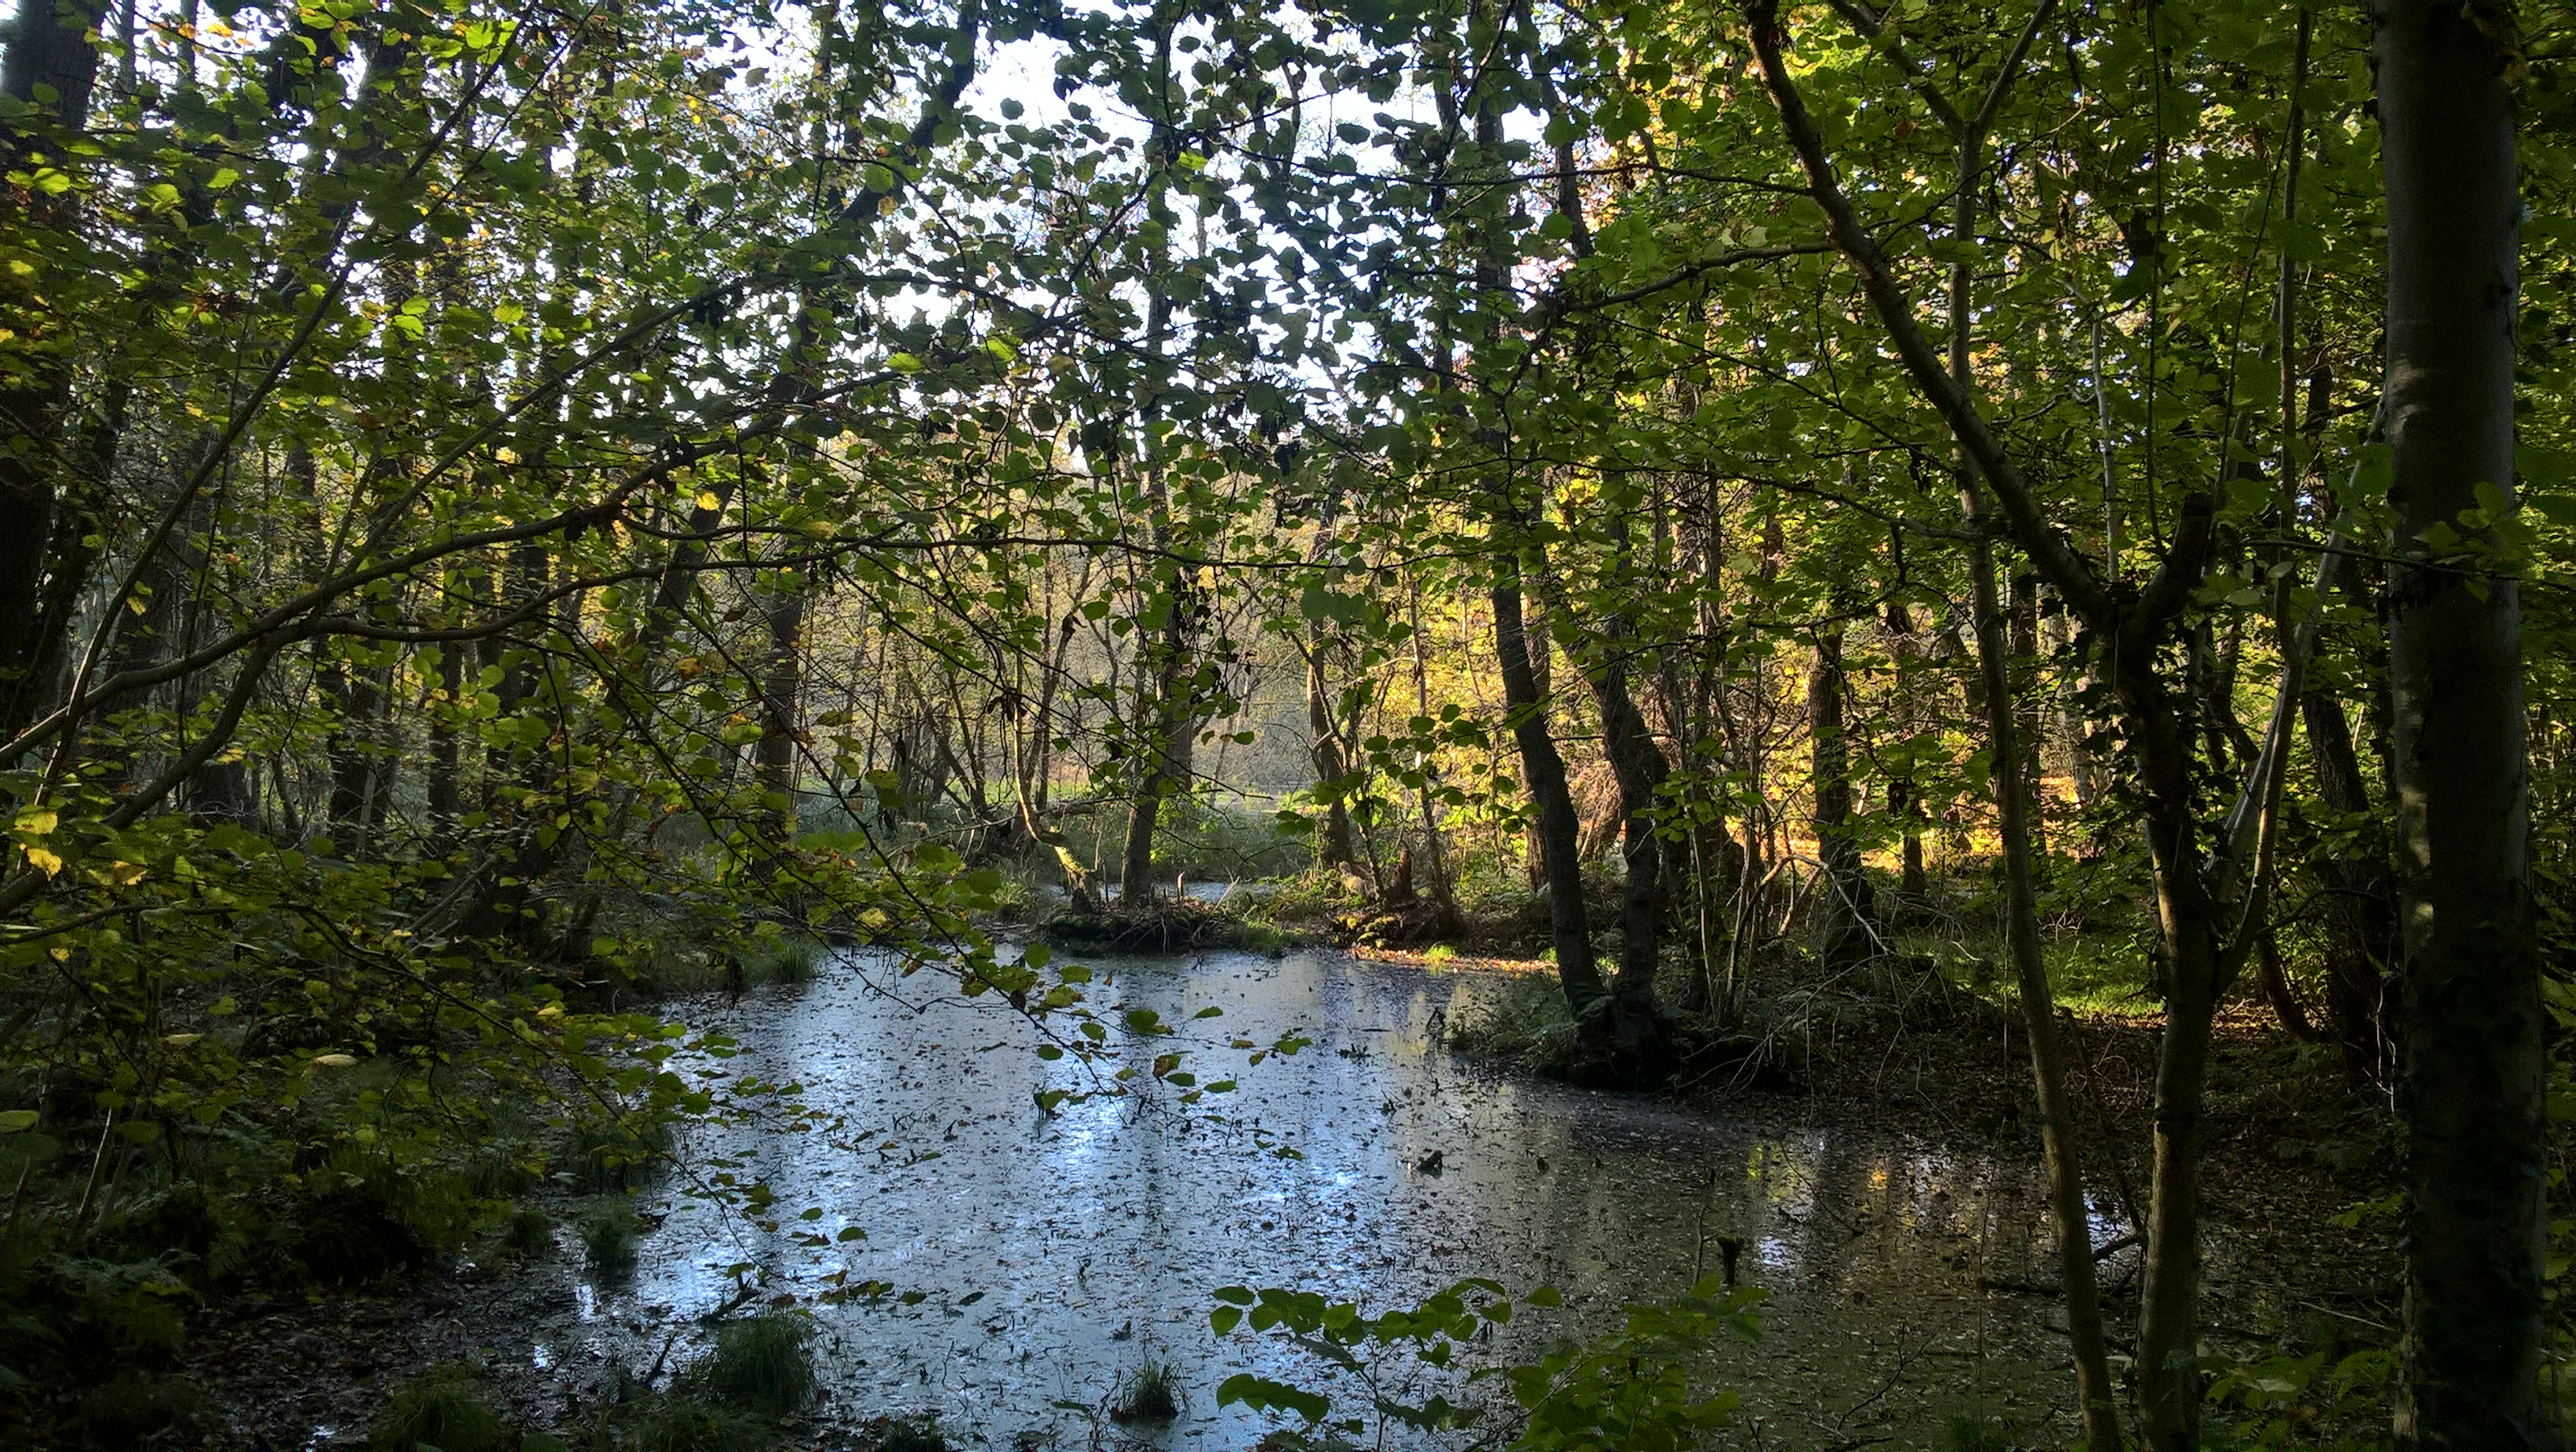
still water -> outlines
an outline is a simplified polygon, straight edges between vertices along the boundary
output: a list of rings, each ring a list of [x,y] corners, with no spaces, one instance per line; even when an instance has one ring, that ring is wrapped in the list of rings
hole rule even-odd
[[[1295,1286],[1380,1309],[1408,1304],[1465,1276],[1560,1288],[1567,1305],[1487,1351],[1529,1353],[1541,1335],[1600,1331],[1624,1302],[1668,1295],[1719,1268],[1724,1237],[1742,1241],[1742,1280],[1772,1292],[1759,1344],[1722,1349],[1717,1374],[1744,1397],[1743,1445],[1788,1448],[1939,1445],[1954,1416],[1996,1421],[2016,1441],[2070,1438],[2062,1313],[2044,1299],[1979,1289],[1980,1284],[2053,1281],[2038,1167],[2020,1159],[1969,1159],[1872,1131],[1799,1127],[1775,1105],[1734,1118],[1486,1071],[1439,1047],[1438,1024],[1498,981],[1306,952],[1096,959],[1095,1004],[1156,1009],[1182,1036],[1109,1042],[1124,1063],[1186,1048],[1188,1071],[1240,1087],[1191,1107],[1106,1095],[1042,1111],[1040,1090],[1097,1087],[1073,1060],[1040,1061],[1036,1033],[1004,1004],[942,995],[929,972],[906,981],[865,953],[835,956],[814,983],[701,1006],[688,1019],[739,1039],[740,1053],[687,1072],[795,1084],[824,1123],[793,1131],[739,1124],[702,1127],[642,1206],[660,1219],[631,1278],[584,1287],[577,1316],[542,1354],[649,1362],[671,1326],[735,1299],[745,1276],[810,1303],[837,1284],[885,1282],[890,1293],[817,1304],[825,1384],[847,1413],[936,1413],[952,1438],[1003,1447],[1088,1443],[1116,1381],[1148,1358],[1172,1362],[1185,1395],[1182,1417],[1152,1440],[1171,1449],[1249,1449],[1270,1424],[1214,1400],[1221,1379],[1244,1368],[1347,1393],[1299,1353],[1241,1332],[1220,1341],[1206,1321],[1219,1286]],[[727,1167],[777,1195],[759,1218],[686,1192]],[[1293,1032],[1312,1045],[1256,1064],[1234,1039],[1267,1046]]]

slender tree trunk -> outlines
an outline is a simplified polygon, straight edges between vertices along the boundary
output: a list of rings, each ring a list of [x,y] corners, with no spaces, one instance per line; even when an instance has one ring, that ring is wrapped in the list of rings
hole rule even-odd
[[[1655,997],[1663,910],[1664,845],[1657,835],[1658,797],[1671,769],[1628,688],[1628,665],[1622,654],[1629,632],[1621,628],[1611,631],[1603,664],[1590,676],[1603,721],[1605,747],[1621,796],[1624,876],[1621,915],[1622,939],[1618,971],[1612,985],[1612,1077],[1636,1087],[1659,1083],[1671,1073],[1669,1034]]]
[[[2122,1441],[2107,1357],[2074,1112],[2068,1093],[2066,1061],[2039,933],[2028,794],[2009,691],[2008,653],[1991,546],[1982,530],[1972,528],[1969,553],[1980,671],[1984,680],[1989,748],[1997,767],[1990,775],[2005,856],[2006,923],[2040,1118],[2049,1192],[2087,1447],[2116,1452]],[[1984,510],[1972,487],[1962,488],[1970,518],[1978,521]]]
[[[17,702],[39,686],[34,676],[43,647],[38,627],[55,528],[59,478],[72,398],[72,355],[40,295],[30,288],[35,275],[0,271],[0,312],[14,331],[12,380],[0,388],[0,695]],[[107,11],[95,0],[18,0],[5,37],[5,60],[0,60],[0,97],[16,106],[36,106],[40,87],[53,93],[48,119],[67,133],[85,127],[100,51],[92,36]],[[55,155],[36,128],[0,118],[0,170],[24,170],[41,157],[68,165],[70,158]],[[42,229],[67,230],[77,222],[80,191],[75,189],[50,197],[36,191],[26,221]]]
[[[1316,840],[1316,862],[1321,867],[1343,867],[1355,862],[1352,818],[1339,783],[1349,770],[1336,725],[1326,664],[1325,639],[1320,631],[1310,632],[1307,647],[1306,693],[1310,736],[1310,756],[1319,789],[1330,793],[1324,828]]]
[[[1900,833],[1900,872],[1897,915],[1903,917],[1922,911],[1928,904],[1930,895],[1923,846],[1924,815],[1920,787],[1909,768],[1892,775],[1887,789],[1887,811]],[[1896,693],[1900,730],[1910,737],[1921,728],[1915,694],[1921,654],[1909,609],[1900,601],[1888,605],[1885,618],[1896,666]]]
[[[763,728],[757,751],[757,776],[763,796],[762,807],[766,834],[775,848],[783,851],[795,841],[799,703],[801,697],[806,601],[802,580],[782,581],[767,607],[768,659],[763,688]]]
[[[1450,875],[1442,842],[1430,760],[1416,764],[1423,777],[1416,788],[1430,874],[1431,899],[1441,912],[1440,930],[1444,936],[1454,931],[1456,922]],[[1419,582],[1415,580],[1410,589],[1408,602],[1417,715],[1425,719],[1432,718],[1427,679],[1427,642],[1422,625]]]
[[[1570,793],[1564,764],[1549,730],[1547,701],[1538,680],[1523,619],[1518,558],[1507,556],[1497,563],[1498,575],[1490,593],[1496,648],[1506,707],[1528,789],[1537,808],[1536,826],[1547,879],[1551,933],[1560,981],[1567,998],[1578,1014],[1586,1014],[1607,994],[1593,952],[1582,889],[1578,845],[1579,824]]]
[[[2321,856],[2313,865],[2324,890],[2326,1032],[2343,1053],[2348,1076],[2361,1083],[2384,1078],[2390,1067],[2386,985],[2395,928],[2394,893],[2385,847],[2376,830],[2380,818],[2364,777],[2342,701],[2324,691],[2309,691],[2301,704],[2323,805],[2346,821],[2371,823],[2362,841],[2354,848]]]
[[[438,647],[437,688],[443,698],[427,713],[430,761],[426,790],[434,852],[444,852],[453,846],[463,812],[461,732],[457,724],[463,687],[463,645],[451,642]]]
[[[2529,852],[2529,790],[2517,585],[2438,560],[2424,533],[2511,498],[2519,198],[2510,89],[2518,61],[2512,11],[2498,3],[2389,0],[2381,7],[2374,53],[2388,222],[2386,423],[2398,520],[2389,625],[2400,911],[2398,1099],[2406,1221],[2407,1296],[2396,1432],[2400,1447],[2497,1451],[2558,1445],[2538,1398],[2547,1168],[2543,1115],[2544,1033]]]
[[[2066,1087],[2066,1062],[2037,924],[2037,854],[2033,798],[2012,680],[2007,630],[1984,493],[1963,459],[1959,472],[1961,506],[1968,523],[1972,613],[1993,770],[1990,775],[2004,848],[2007,928],[2038,1105],[2079,1399],[2089,1452],[2119,1452],[2123,1441],[2107,1356],[2073,1108]],[[1974,272],[1964,253],[1948,269],[1948,301],[1953,324],[1947,352],[1950,377],[1963,399],[1976,396],[1969,332]],[[1961,136],[1952,235],[1965,245],[1977,232],[1974,178],[1981,170],[1982,137]]]
[[[1839,623],[1817,633],[1814,661],[1808,677],[1807,701],[1812,752],[1813,826],[1822,873],[1817,896],[1818,966],[1828,974],[1844,970],[1875,956],[1874,897],[1862,865],[1860,845],[1854,831],[1845,704],[1846,686],[1843,664],[1844,629]]]
[[[2142,822],[2153,864],[2160,934],[2167,951],[2166,1022],[2160,1038],[2153,1104],[2154,1148],[2138,1359],[2145,1440],[2157,1452],[2197,1452],[2202,1379],[2197,1357],[2205,1082],[2221,962],[2215,911],[2201,879],[2188,739],[2163,682],[2126,661],[2117,675],[2146,799]]]
[[[2039,684],[2041,674],[2038,583],[2034,578],[2016,578],[2012,583],[2009,602],[2010,611],[2011,689],[2016,711],[2016,737],[2024,757],[2021,764],[2025,782],[2032,794],[2030,826],[2035,868],[2045,860],[2047,832],[2042,720]]]
[[[1170,584],[1169,617],[1148,664],[1148,699],[1139,703],[1145,718],[1145,771],[1131,795],[1120,877],[1121,901],[1134,904],[1159,895],[1152,874],[1152,853],[1164,799],[1185,787],[1188,774],[1187,753],[1196,718],[1192,685],[1190,616],[1195,610],[1193,587],[1175,572]]]

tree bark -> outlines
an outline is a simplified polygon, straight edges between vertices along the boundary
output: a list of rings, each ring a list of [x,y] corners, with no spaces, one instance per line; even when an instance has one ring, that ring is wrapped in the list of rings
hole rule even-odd
[[[1310,756],[1319,789],[1331,792],[1324,827],[1317,839],[1315,853],[1318,866],[1340,867],[1352,864],[1356,856],[1351,815],[1339,784],[1349,771],[1334,717],[1322,632],[1313,631],[1307,643],[1306,692],[1310,734]]]
[[[1671,1071],[1669,1033],[1655,998],[1663,909],[1664,844],[1657,835],[1658,796],[1671,769],[1628,688],[1628,664],[1621,652],[1628,632],[1622,627],[1611,632],[1603,662],[1589,676],[1603,721],[1605,749],[1620,791],[1622,814],[1623,879],[1619,968],[1611,987],[1611,1075],[1625,1085],[1644,1086],[1663,1082]]]
[[[1823,880],[1818,886],[1818,966],[1828,974],[1852,967],[1876,955],[1873,893],[1861,862],[1860,844],[1854,832],[1842,660],[1845,630],[1838,624],[1818,632],[1807,692],[1812,761],[1813,825]]]
[[[66,422],[71,406],[72,358],[30,276],[0,275],[0,311],[15,333],[10,383],[0,387],[0,694],[16,702],[30,693],[43,647],[38,628],[55,524]],[[85,126],[100,52],[91,35],[106,13],[98,0],[19,0],[5,36],[5,60],[0,62],[0,99],[34,106],[40,86],[54,92],[51,123],[73,133]],[[41,154],[57,165],[69,159],[49,154],[40,129],[0,119],[0,170],[23,170]],[[78,188],[50,197],[36,191],[26,220],[41,229],[68,229],[78,219]],[[3,725],[14,729],[22,715],[14,709]]]
[[[795,841],[799,702],[801,694],[806,601],[802,580],[782,581],[767,607],[768,659],[763,686],[763,730],[757,746],[757,778],[763,798],[761,805],[766,834],[774,850],[785,851]]]
[[[1518,559],[1506,554],[1490,593],[1499,670],[1507,711],[1528,789],[1537,808],[1537,830],[1546,874],[1551,933],[1560,982],[1570,1005],[1580,1017],[1608,994],[1594,957],[1582,888],[1578,844],[1579,821],[1570,794],[1565,767],[1549,730],[1547,702],[1533,667],[1531,647],[1524,625]]]
[[[1990,753],[1997,767],[1990,775],[2005,856],[2006,924],[2040,1118],[2050,1200],[2087,1447],[2117,1452],[2122,1442],[2108,1362],[2073,1108],[2066,1088],[2067,1070],[2036,914],[2036,878],[2028,796],[2008,682],[2007,647],[1991,546],[1981,529],[1972,528],[1969,548],[1971,584]],[[1963,474],[1963,501],[1973,525],[1981,520],[1984,508]]]
[[[2325,691],[2309,691],[2301,704],[2323,805],[2343,819],[2370,824],[2363,840],[2351,848],[2322,855],[2312,864],[2324,891],[2326,1033],[2343,1052],[2348,1075],[2358,1082],[2378,1081],[2390,1071],[2386,984],[2395,925],[2394,894],[2378,812],[2368,790],[2342,701]]]
[[[2408,1278],[2396,1437],[2401,1448],[2516,1449],[2558,1445],[2537,1393],[2543,1338],[2542,1258],[2545,1228],[2544,1033],[2529,852],[2529,790],[2517,584],[2488,575],[2476,556],[2451,561],[2423,535],[2471,510],[2507,508],[2511,499],[2519,198],[2510,84],[2518,59],[2511,10],[2493,3],[2390,0],[2380,8],[2374,55],[2388,221],[2386,421],[2398,521],[2390,583],[2390,665],[2402,936],[2398,972],[2398,1085]]]

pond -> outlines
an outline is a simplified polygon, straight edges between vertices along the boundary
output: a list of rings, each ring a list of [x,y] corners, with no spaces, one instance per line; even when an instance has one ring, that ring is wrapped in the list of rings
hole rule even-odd
[[[892,1292],[819,1305],[821,1367],[834,1404],[853,1413],[936,1413],[950,1433],[998,1446],[1083,1442],[1119,1377],[1149,1358],[1170,1360],[1185,1394],[1183,1416],[1154,1440],[1170,1448],[1250,1448],[1269,1424],[1213,1395],[1223,1377],[1247,1368],[1333,1391],[1318,1367],[1242,1331],[1220,1341],[1206,1323],[1217,1287],[1284,1285],[1387,1309],[1471,1276],[1561,1289],[1566,1307],[1513,1336],[1598,1331],[1624,1302],[1668,1296],[1720,1266],[1723,1239],[1741,1240],[1743,1281],[1771,1291],[1759,1344],[1723,1349],[1717,1363],[1766,1447],[1937,1446],[1954,1416],[1996,1421],[2025,1441],[2072,1437],[2062,1311],[2044,1301],[1979,1286],[2054,1281],[2039,1166],[2023,1157],[1967,1158],[1882,1133],[1799,1126],[1777,1106],[1738,1118],[1491,1072],[1439,1046],[1440,1018],[1501,987],[1499,974],[1426,970],[1299,950],[1156,959],[1093,958],[1095,1003],[1153,1009],[1183,1029],[1189,1071],[1240,1086],[1192,1107],[1104,1095],[1043,1110],[1039,1092],[1087,1085],[1074,1060],[1040,1061],[1036,1033],[1004,1004],[942,995],[931,973],[902,981],[874,954],[837,954],[814,983],[694,1006],[688,1021],[738,1038],[738,1055],[690,1071],[802,1084],[804,1101],[839,1124],[800,1132],[709,1124],[682,1145],[682,1166],[642,1200],[658,1223],[631,1278],[588,1286],[536,1355],[651,1364],[672,1326],[736,1299],[742,1267],[767,1278],[761,1294],[813,1298],[837,1285],[884,1282]],[[719,1160],[772,1188],[776,1230],[684,1190]],[[1237,1039],[1267,1046],[1294,1032],[1312,1045],[1253,1065]],[[1140,1067],[1175,1039],[1110,1040]]]

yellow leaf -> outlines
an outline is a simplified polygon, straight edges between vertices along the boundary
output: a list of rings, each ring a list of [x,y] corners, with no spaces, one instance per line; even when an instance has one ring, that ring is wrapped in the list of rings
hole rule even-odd
[[[317,1056],[312,1061],[313,1065],[320,1068],[344,1068],[354,1066],[358,1061],[354,1056],[343,1053],[329,1053]]]
[[[700,509],[711,511],[721,510],[723,501],[719,494],[711,490],[700,490],[695,497],[695,502]]]
[[[29,864],[42,872],[49,878],[59,875],[64,866],[64,861],[59,855],[42,848],[29,846],[24,849]]]

